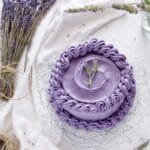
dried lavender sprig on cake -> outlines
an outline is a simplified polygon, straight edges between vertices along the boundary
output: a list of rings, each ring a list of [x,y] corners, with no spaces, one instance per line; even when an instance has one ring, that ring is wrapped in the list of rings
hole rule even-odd
[[[17,66],[26,46],[30,44],[37,25],[41,19],[42,17],[47,11],[54,3],[57,0],[27,0],[29,1],[23,0],[3,0],[3,4],[1,24],[2,41],[1,52],[1,62],[2,66],[0,68],[0,99],[8,100],[13,96],[14,88],[14,82],[16,71]]]
[[[88,75],[88,81],[87,85],[90,87],[92,87],[93,81],[98,70],[98,66],[99,67],[96,60],[93,61],[93,66],[91,67],[86,61],[84,68],[85,66],[85,70],[87,77]]]

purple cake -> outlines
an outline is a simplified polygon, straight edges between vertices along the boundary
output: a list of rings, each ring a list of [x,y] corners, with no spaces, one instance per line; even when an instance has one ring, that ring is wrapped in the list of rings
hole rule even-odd
[[[118,122],[124,118],[132,104],[135,94],[136,89],[135,82],[133,74],[133,70],[131,66],[126,62],[126,57],[118,52],[118,50],[111,45],[106,45],[104,41],[100,41],[96,39],[94,39],[89,42],[87,42],[81,45],[71,47],[66,51],[61,54],[59,59],[56,63],[52,71],[50,79],[50,85],[49,89],[50,101],[54,107],[58,115],[62,120],[75,127],[81,129],[91,130],[94,129],[104,129],[112,127]]]

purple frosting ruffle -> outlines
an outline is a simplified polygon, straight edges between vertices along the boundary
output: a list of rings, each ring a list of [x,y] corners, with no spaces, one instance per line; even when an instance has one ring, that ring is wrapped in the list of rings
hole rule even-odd
[[[50,86],[48,92],[50,96],[50,102],[54,107],[58,115],[62,120],[75,127],[81,129],[91,130],[94,129],[104,129],[112,127],[118,122],[124,118],[132,104],[136,91],[136,87],[134,78],[133,73],[133,69],[126,61],[126,57],[118,52],[118,50],[111,45],[106,45],[104,41],[100,41],[96,39],[94,39],[89,42],[79,45],[75,47],[75,46],[70,47],[67,51],[63,52],[60,57],[57,61],[53,70],[52,71],[50,79]],[[82,102],[72,98],[67,92],[64,88],[62,82],[63,76],[65,72],[69,67],[72,60],[77,58],[86,56],[87,54],[98,55],[106,58],[113,62],[120,72],[120,80],[117,87],[111,95],[107,99],[96,102],[90,103],[86,102]],[[81,117],[77,117],[81,114],[90,114],[94,116],[100,116],[100,119],[94,119]],[[103,115],[106,117],[101,117]]]

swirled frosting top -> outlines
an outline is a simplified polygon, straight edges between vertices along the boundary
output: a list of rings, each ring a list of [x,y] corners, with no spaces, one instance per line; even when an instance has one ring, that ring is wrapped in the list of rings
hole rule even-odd
[[[81,57],[70,62],[69,68],[64,72],[62,83],[64,88],[69,95],[73,98],[81,102],[86,102],[91,103],[106,99],[107,98],[113,93],[114,89],[118,86],[120,79],[120,73],[118,69],[114,64],[113,62],[106,58],[101,56],[95,55],[89,55],[83,58]],[[94,69],[94,63],[93,65],[94,60],[97,66],[97,69],[95,73],[95,75],[93,69]],[[87,73],[86,68],[89,64],[89,74]],[[92,73],[93,70],[93,74]]]

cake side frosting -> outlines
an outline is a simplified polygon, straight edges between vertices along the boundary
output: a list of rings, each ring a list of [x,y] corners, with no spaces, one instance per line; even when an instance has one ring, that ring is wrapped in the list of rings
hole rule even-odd
[[[125,55],[119,54],[118,50],[113,47],[113,45],[106,45],[104,41],[99,41],[96,39],[94,39],[89,42],[86,42],[85,44],[74,47],[74,46],[69,48],[66,52],[62,53],[59,60],[57,60],[56,64],[52,72],[50,83],[49,93],[51,97],[51,103],[55,106],[56,110],[60,110],[56,112],[64,118],[66,115],[67,122],[71,122],[71,119],[75,119],[76,121],[81,119],[85,124],[86,121],[87,125],[94,123],[94,121],[99,121],[107,119],[113,116],[115,112],[117,112],[122,108],[123,104],[128,102],[131,106],[131,103],[135,95],[135,81],[133,77],[133,69],[126,61]],[[72,98],[66,91],[63,86],[62,83],[64,73],[69,67],[72,60],[86,55],[88,54],[94,54],[102,56],[112,61],[120,71],[120,77],[119,82],[117,86],[108,98],[96,102],[90,103],[92,102],[82,102],[77,99]],[[126,106],[124,111],[128,110]],[[78,123],[79,125],[79,120]]]

